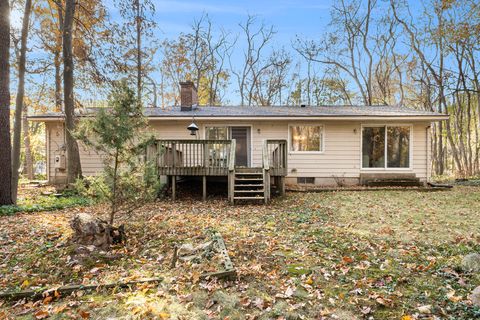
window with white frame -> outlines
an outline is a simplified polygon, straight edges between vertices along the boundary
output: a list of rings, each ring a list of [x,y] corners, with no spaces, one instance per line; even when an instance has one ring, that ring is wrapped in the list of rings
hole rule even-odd
[[[295,126],[290,126],[290,151],[297,152],[323,152],[324,147],[323,144],[323,126],[313,125],[297,125]]]
[[[410,146],[411,126],[388,126],[366,126],[362,127],[362,168],[410,168]]]
[[[205,135],[207,140],[225,140],[229,139],[229,132],[228,127],[205,127]]]

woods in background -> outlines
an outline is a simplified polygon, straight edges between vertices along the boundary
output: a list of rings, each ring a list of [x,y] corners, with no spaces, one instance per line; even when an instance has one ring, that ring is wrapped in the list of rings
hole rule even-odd
[[[24,114],[47,110],[64,112],[66,117],[69,182],[82,175],[76,142],[70,134],[76,127],[75,111],[85,107],[103,105],[108,92],[116,81],[126,78],[135,89],[138,100],[146,107],[162,107],[179,104],[179,81],[192,80],[198,88],[200,105],[239,104],[253,106],[279,105],[364,104],[401,104],[409,107],[450,114],[450,121],[432,125],[432,158],[434,175],[474,176],[480,174],[480,91],[479,82],[480,10],[477,0],[434,0],[423,3],[421,12],[411,10],[409,1],[343,0],[334,2],[327,30],[318,30],[318,38],[309,39],[299,33],[286,47],[278,46],[275,40],[278,35],[275,26],[266,24],[259,16],[247,16],[238,23],[236,30],[226,30],[216,24],[206,12],[193,21],[189,30],[174,38],[162,38],[160,30],[162,22],[155,19],[155,2],[150,0],[118,0],[119,15],[114,18],[104,3],[96,1],[50,0],[34,1],[10,1],[13,10],[21,13],[21,27],[7,27],[8,16],[1,14],[2,31],[10,28],[10,39],[1,39],[14,53],[9,58],[7,50],[1,54],[2,72],[10,61],[15,85],[15,119],[13,127],[13,186],[20,167],[31,178],[36,138],[30,138],[39,132],[39,127],[29,128]],[[0,76],[2,99],[0,121],[6,121],[8,88],[7,74]],[[2,124],[0,141],[5,147],[9,132]],[[2,1],[2,10],[8,11],[8,1]],[[20,166],[21,158],[26,165]]]

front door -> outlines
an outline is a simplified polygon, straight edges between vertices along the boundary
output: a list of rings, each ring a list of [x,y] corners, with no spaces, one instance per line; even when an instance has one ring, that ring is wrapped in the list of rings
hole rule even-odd
[[[235,156],[236,156],[235,160],[236,166],[240,166],[247,167],[249,166],[250,154],[250,127],[230,127],[231,134],[230,135],[231,139],[236,139],[236,152]]]

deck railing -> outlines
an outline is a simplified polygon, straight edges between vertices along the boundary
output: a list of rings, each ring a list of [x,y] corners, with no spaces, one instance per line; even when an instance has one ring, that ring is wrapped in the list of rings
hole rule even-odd
[[[206,176],[228,176],[228,192],[231,203],[233,202],[235,181],[235,173],[236,169],[235,162],[236,143],[235,139],[229,140],[191,140],[163,139],[161,140],[156,140],[154,145],[147,149],[147,159],[156,160],[158,175],[165,176],[171,176],[172,190],[172,198],[175,199],[175,186],[176,176],[203,176],[203,198],[206,199]],[[267,203],[270,198],[270,187],[271,181],[279,187],[280,193],[284,194],[284,184],[287,173],[287,144],[286,140],[273,140],[264,140],[262,148],[262,167],[264,184],[264,198]]]
[[[262,150],[262,165],[264,185],[264,198],[266,203],[270,202],[271,194],[271,180],[273,176],[273,180],[279,189],[281,195],[283,195],[285,191],[284,184],[284,180],[287,173],[287,144],[286,140],[264,140]]]
[[[271,176],[283,176],[287,175],[287,170],[288,166],[287,159],[287,140],[275,140],[270,139],[264,140],[263,157],[264,157],[263,164],[268,163],[269,170]]]
[[[232,145],[232,140],[157,140],[155,144],[156,148],[157,166],[159,175],[189,175],[200,176],[204,175],[221,176],[228,174],[230,166],[234,165],[235,159],[231,157],[231,150],[236,146]]]

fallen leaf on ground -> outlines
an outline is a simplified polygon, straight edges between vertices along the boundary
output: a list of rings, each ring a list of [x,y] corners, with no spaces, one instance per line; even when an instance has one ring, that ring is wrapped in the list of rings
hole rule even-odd
[[[432,306],[430,305],[426,305],[418,307],[418,311],[423,314],[429,314],[433,311],[431,311]]]
[[[49,315],[50,314],[46,311],[44,310],[41,310],[37,311],[34,315],[36,319],[44,319],[48,317]]]
[[[82,318],[83,319],[88,319],[90,317],[90,313],[88,312],[83,310],[79,310],[79,314]]]

